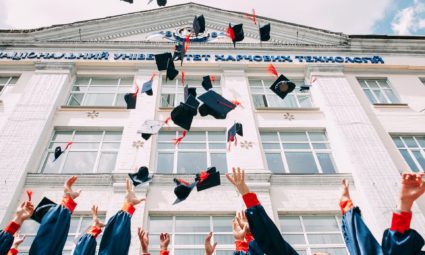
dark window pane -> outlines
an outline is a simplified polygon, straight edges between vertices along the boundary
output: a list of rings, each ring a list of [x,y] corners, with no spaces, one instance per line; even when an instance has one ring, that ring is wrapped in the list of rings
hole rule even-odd
[[[269,169],[274,173],[285,173],[281,155],[280,153],[266,153],[266,158]]]
[[[200,170],[202,169],[206,169],[207,165],[207,160],[206,153],[204,152],[179,152],[178,159],[177,173],[196,173]]]
[[[173,169],[173,165],[174,155],[173,153],[164,153],[160,152],[162,153],[158,153],[158,161],[157,172],[160,173],[172,173]]]
[[[317,156],[318,160],[319,160],[323,173],[335,173],[335,170],[333,160],[331,155],[327,153],[318,153]]]
[[[287,152],[285,153],[288,164],[289,170],[292,173],[318,173],[318,170],[312,154],[313,153],[303,152]]]

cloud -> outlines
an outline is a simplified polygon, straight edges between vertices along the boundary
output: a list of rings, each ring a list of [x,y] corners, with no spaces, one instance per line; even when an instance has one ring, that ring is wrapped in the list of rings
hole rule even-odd
[[[399,11],[395,16],[392,22],[391,26],[394,33],[398,35],[410,35],[416,33],[421,29],[425,28],[425,5],[423,2],[419,2],[419,0],[414,0],[412,5]]]
[[[250,12],[254,7],[258,15],[264,16],[280,20],[349,34],[372,33],[374,24],[384,17],[385,11],[395,0],[322,0],[318,1],[306,0],[262,0],[253,1],[235,0],[192,0],[194,2],[219,8],[245,12]],[[32,28],[60,24],[121,14],[149,9],[157,8],[155,1],[150,5],[146,5],[149,0],[135,0],[133,5],[117,0],[39,0],[35,1],[21,0],[0,0],[7,5],[8,11],[7,23],[13,25],[14,28]],[[169,5],[185,3],[191,0],[169,0]]]

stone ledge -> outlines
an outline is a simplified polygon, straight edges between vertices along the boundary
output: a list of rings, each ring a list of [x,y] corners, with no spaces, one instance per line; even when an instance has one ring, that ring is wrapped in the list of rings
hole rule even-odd
[[[60,106],[60,111],[78,111],[97,110],[116,111],[130,112],[128,111],[126,107],[116,106],[70,106],[62,105],[64,106]]]
[[[306,112],[321,113],[320,108],[316,107],[306,108],[275,108],[263,107],[259,107],[254,110],[259,113],[276,112]]]
[[[404,103],[392,104],[386,104],[376,103],[372,105],[376,108],[409,108],[408,104]]]
[[[278,184],[287,185],[285,186],[292,185],[296,186],[301,185],[306,185],[329,186],[337,186],[341,185],[341,180],[344,178],[348,179],[354,187],[354,181],[351,173],[337,173],[335,174],[276,174],[271,176],[271,182],[272,186]]]

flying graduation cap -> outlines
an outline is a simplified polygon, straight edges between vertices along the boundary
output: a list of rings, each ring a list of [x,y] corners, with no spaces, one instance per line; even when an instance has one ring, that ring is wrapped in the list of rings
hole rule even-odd
[[[197,37],[199,35],[197,34],[204,33],[205,31],[205,19],[203,15],[198,16],[200,17],[196,16],[193,22],[193,31]]]
[[[168,52],[169,53],[164,53],[155,55],[155,59],[157,67],[159,71],[163,71],[166,70],[166,75],[167,79],[174,80],[174,79],[179,73],[179,71],[175,69],[174,63],[173,61],[172,54]]]
[[[271,85],[270,89],[281,98],[283,99],[290,93],[295,89],[296,85],[288,79],[283,75],[278,76],[278,74],[275,68],[271,63],[268,67],[268,71],[274,75],[276,77],[278,77],[276,81]]]
[[[184,103],[182,101],[179,106],[175,107],[171,113],[171,118],[175,124],[181,127],[186,130],[190,130],[191,125],[194,117],[195,116],[197,115],[198,107],[200,103],[199,102],[196,98],[191,95],[189,95],[187,99]]]
[[[152,179],[153,178],[149,177],[149,171],[147,167],[143,166],[141,167],[140,167],[137,173],[129,173],[128,175],[129,177],[132,181],[134,186],[137,186],[144,183],[150,182]]]
[[[187,198],[190,194],[197,183],[195,182],[191,184],[187,182],[182,179],[179,179],[175,178],[174,181],[177,186],[175,187],[174,192],[177,198],[173,204],[174,205],[183,201],[187,199]]]
[[[206,170],[208,171],[201,171],[200,173],[196,174],[195,180],[197,189],[198,192],[207,189],[217,186],[221,185],[220,176],[220,172],[216,171],[216,167],[211,167]]]
[[[124,99],[127,105],[127,109],[135,109],[136,107],[137,97],[139,90],[139,88],[136,84],[136,91],[133,93],[128,93],[124,95]]]
[[[164,124],[164,121],[152,120],[146,120],[142,125],[140,129],[136,132],[141,134],[141,136],[144,140],[148,140],[152,135],[157,134]]]
[[[232,26],[229,22],[229,26],[226,33],[228,37],[230,37],[234,45],[234,47],[236,46],[236,42],[239,42],[244,40],[244,37],[243,24],[239,24]]]
[[[159,6],[165,6],[167,4],[167,0],[157,0],[158,7]],[[148,4],[149,4],[154,0],[149,0]]]
[[[68,142],[66,145],[64,150],[62,152],[62,148],[59,146],[56,147],[55,150],[54,154],[54,158],[53,162],[57,160],[72,144],[74,142]]]
[[[270,23],[267,24],[259,27],[260,37],[260,41],[269,41],[271,37],[270,36],[271,27]]]
[[[131,4],[133,4],[133,0],[120,0]]]
[[[45,197],[43,197],[43,198],[37,206],[34,211],[31,217],[33,220],[39,223],[41,223],[42,220],[45,215],[49,210],[57,205],[56,203]]]
[[[173,55],[173,59],[174,61],[179,60],[181,61],[181,67],[183,64],[184,58],[189,48],[190,40],[190,35],[187,35],[183,43],[179,41],[175,46],[175,50]]]
[[[215,80],[215,76],[207,75],[209,76],[205,76],[203,77],[202,86],[203,88],[208,91],[209,90],[213,88],[212,82],[216,81]]]
[[[184,101],[188,101],[187,100],[190,95],[194,97],[195,99],[197,95],[196,91],[196,88],[190,87],[187,85],[185,85],[184,90]]]
[[[214,91],[213,90],[209,90],[209,91],[205,93],[198,97],[198,99],[204,103],[203,105],[199,107],[199,111],[201,116],[205,116],[210,115],[217,119],[225,119],[230,111],[236,108],[237,105],[229,101]]]
[[[228,130],[227,135],[227,142],[229,143],[228,148],[229,151],[230,149],[231,144],[233,141],[236,147],[237,145],[237,135],[242,136],[243,136],[243,127],[241,123],[236,123]]]
[[[300,90],[298,91],[302,92],[310,90],[311,85],[304,84],[306,85],[301,85],[300,88]]]
[[[155,72],[151,77],[151,79],[143,84],[142,86],[141,93],[145,93],[149,96],[152,96],[153,94],[152,85],[153,87],[153,81],[156,75]]]

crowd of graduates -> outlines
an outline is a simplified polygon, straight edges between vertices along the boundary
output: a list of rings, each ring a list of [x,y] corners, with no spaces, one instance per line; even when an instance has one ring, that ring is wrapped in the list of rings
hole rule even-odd
[[[349,184],[347,180],[342,180],[342,193],[339,204],[343,215],[342,220],[342,231],[348,251],[352,255],[416,255],[425,254],[422,250],[425,241],[418,232],[409,228],[412,217],[412,207],[415,201],[425,193],[425,185],[424,174],[403,173],[401,180],[400,204],[398,210],[393,213],[392,221],[389,229],[385,230],[381,244],[375,239],[362,219],[359,208],[354,206],[349,194]],[[40,225],[36,236],[31,245],[29,255],[61,255],[65,244],[70,226],[71,216],[77,205],[75,201],[82,191],[74,191],[72,187],[77,180],[77,176],[71,176],[64,185],[64,194],[61,204],[43,201],[35,208],[31,200],[31,194],[28,192],[28,201],[23,202],[16,211],[13,219],[0,234],[0,255],[13,255],[18,254],[18,247],[23,241],[25,237],[19,235],[18,230],[25,220],[32,219],[38,221]],[[232,223],[235,246],[234,255],[293,255],[298,254],[282,236],[280,232],[261,205],[255,193],[251,192],[245,182],[245,175],[243,170],[233,168],[233,172],[226,174],[227,179],[233,184],[242,197],[247,209],[243,212],[238,212]],[[103,230],[103,235],[100,241],[98,255],[128,255],[131,238],[131,220],[137,205],[143,202],[146,198],[138,198],[131,180],[126,179],[126,193],[122,209],[109,219],[106,225],[99,220],[97,205],[92,207],[93,224],[79,240],[74,251],[74,255],[95,255],[97,244],[96,239]],[[137,234],[141,244],[143,255],[149,255],[149,233],[140,228]],[[170,234],[166,233],[160,233],[160,255],[169,255]],[[205,239],[205,255],[213,255],[218,242],[212,243],[213,233],[209,233]]]

